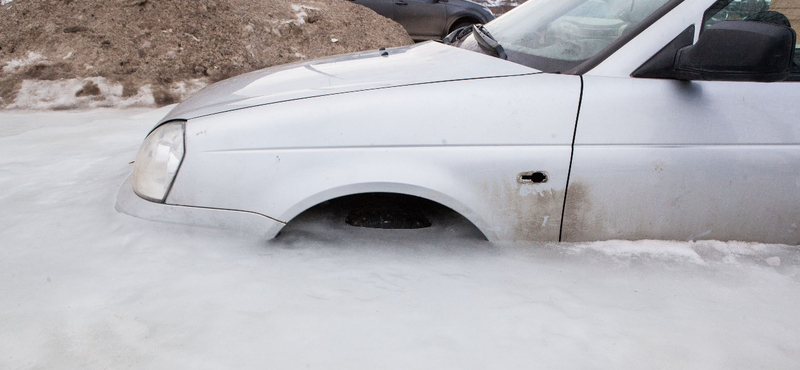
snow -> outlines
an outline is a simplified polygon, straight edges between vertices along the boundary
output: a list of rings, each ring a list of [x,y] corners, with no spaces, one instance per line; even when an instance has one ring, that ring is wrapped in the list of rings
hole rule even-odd
[[[287,22],[292,22],[297,25],[301,25],[306,23],[308,19],[308,14],[305,10],[318,10],[320,9],[312,6],[292,4],[291,7],[295,13],[296,19],[292,21]]]
[[[114,212],[116,191],[129,172],[139,143],[153,125],[170,107],[159,109],[100,109],[64,112],[0,112],[0,329],[0,369],[252,369],[261,368],[388,369],[755,369],[796,369],[800,359],[800,251],[797,247],[733,242],[616,241],[570,244],[540,243],[494,244],[476,239],[473,228],[462,226],[409,231],[385,231],[349,228],[320,213],[290,225],[279,239],[266,241],[233,232],[145,221]]]
[[[111,108],[151,107],[156,106],[151,85],[142,86],[134,95],[128,96],[123,95],[123,85],[109,81],[102,77],[80,78],[56,80],[24,80],[13,102],[7,108],[11,110],[52,110],[102,108]],[[184,98],[202,89],[207,84],[198,78],[188,81],[180,81],[171,84],[168,89],[171,95]],[[98,95],[78,96],[78,93],[88,81],[97,85],[100,91]]]
[[[476,2],[483,5],[488,7],[511,6],[517,6],[523,3],[525,1],[523,0],[519,1],[499,0],[480,0],[476,1]]]
[[[154,106],[155,104],[149,85],[141,89],[135,96],[123,97],[123,85],[116,83],[112,83],[101,77],[89,77],[91,78],[71,79],[50,81],[46,80],[24,80],[15,100],[8,108],[13,109],[43,110],[54,109],[74,109],[78,108]],[[94,83],[100,88],[100,94],[95,96],[77,96],[77,92],[89,81]]]
[[[39,53],[33,52],[28,52],[25,57],[11,60],[4,65],[2,69],[3,73],[16,73],[22,68],[36,64],[42,62],[46,59],[44,56]]]

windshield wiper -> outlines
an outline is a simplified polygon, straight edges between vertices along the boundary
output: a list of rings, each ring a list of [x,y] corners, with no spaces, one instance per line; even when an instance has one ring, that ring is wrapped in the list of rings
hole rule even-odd
[[[458,29],[447,35],[442,41],[443,44],[451,45],[459,41],[471,33],[472,33],[472,26],[466,26]]]
[[[486,28],[482,25],[473,25],[472,32],[478,44],[483,48],[490,50],[494,52],[496,56],[502,59],[507,59],[507,55],[503,47],[494,39]]]

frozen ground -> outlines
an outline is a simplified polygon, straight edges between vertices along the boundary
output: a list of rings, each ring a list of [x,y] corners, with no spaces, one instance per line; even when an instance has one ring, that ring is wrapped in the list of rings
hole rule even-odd
[[[145,221],[116,213],[113,206],[118,185],[124,180],[141,139],[165,109],[68,112],[0,113],[0,369],[687,369],[797,369],[800,362],[800,250],[795,247],[713,242],[611,242],[580,244],[492,244],[471,238],[472,230],[463,227],[392,233],[348,228],[328,221],[323,213],[291,226],[277,241],[261,241],[247,235]]]

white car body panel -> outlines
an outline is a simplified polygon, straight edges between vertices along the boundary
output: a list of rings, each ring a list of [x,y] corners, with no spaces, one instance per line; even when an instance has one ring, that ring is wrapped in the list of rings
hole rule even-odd
[[[795,82],[765,83],[709,81],[683,81],[585,76],[584,93],[577,129],[563,235],[565,242],[604,239],[639,239],[643,237],[679,240],[703,238],[800,244],[800,207],[786,207],[786,202],[796,203],[800,192],[800,128],[796,121],[800,114],[800,93]]]
[[[459,212],[475,224],[490,240],[558,240],[563,202],[581,80],[576,76],[536,74],[532,75],[419,85],[325,97],[325,102],[307,99],[228,112],[222,125],[214,115],[188,120],[186,136],[187,157],[167,200],[168,204],[244,210],[261,214],[286,222],[307,208],[335,197],[366,192],[390,192],[420,196],[443,204]],[[547,171],[550,179],[544,184],[518,184],[516,175],[527,171]],[[412,93],[424,103],[411,107],[400,104],[384,105],[379,102],[400,101]],[[437,109],[446,103],[464,105],[454,111]]]
[[[349,54],[280,66],[252,72],[231,78],[209,86],[180,104],[162,120],[186,119],[233,110],[297,99],[398,86],[464,79],[473,79],[534,73],[538,71],[521,65],[510,63],[485,55],[447,46],[437,43],[430,42],[400,48]],[[459,64],[450,62],[459,59]]]
[[[800,160],[800,149],[796,146],[763,146],[751,145],[717,146],[713,145],[683,146],[630,145],[617,147],[603,146],[576,147],[566,206],[563,241],[663,239],[688,241],[702,239],[752,241],[788,244],[800,244],[800,207],[787,207],[786,202],[795,203],[800,191],[800,179],[796,165]],[[627,181],[634,173],[637,181]]]
[[[155,203],[144,199],[135,194],[132,187],[132,174],[122,183],[114,208],[120,212],[132,214],[139,218],[156,221],[160,221],[223,229],[235,230],[260,236],[268,239],[275,237],[286,224],[268,217],[251,212],[223,209],[218,209],[190,206],[179,206]]]

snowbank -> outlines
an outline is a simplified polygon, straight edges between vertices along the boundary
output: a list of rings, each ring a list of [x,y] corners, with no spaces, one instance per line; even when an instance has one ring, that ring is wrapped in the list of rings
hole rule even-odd
[[[790,246],[711,242],[618,241],[572,244],[492,244],[475,238],[474,229],[457,225],[436,229],[386,231],[351,228],[319,212],[287,227],[279,239],[267,242],[233,232],[150,222],[114,212],[114,201],[118,186],[128,174],[139,143],[166,110],[134,109],[0,114],[0,292],[0,369],[92,369],[115,368],[156,369],[260,369],[264,368],[387,369],[431,368],[436,369],[794,369],[800,361],[800,250]]]

